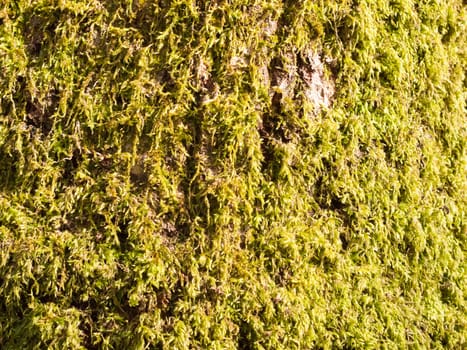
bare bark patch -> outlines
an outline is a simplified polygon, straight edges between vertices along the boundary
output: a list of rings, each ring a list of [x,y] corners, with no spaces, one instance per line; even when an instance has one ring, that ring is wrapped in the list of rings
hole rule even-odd
[[[329,59],[324,59],[317,53],[311,50],[301,54],[291,50],[284,53],[279,57],[274,58],[271,62],[268,71],[265,75],[264,82],[270,83],[270,95],[272,99],[273,108],[278,107],[277,104],[282,104],[285,99],[295,99],[301,94],[305,97],[305,101],[312,104],[316,113],[320,112],[322,108],[327,108],[331,107],[335,91],[335,85],[333,79],[326,74],[326,65],[332,61]]]
[[[325,65],[320,55],[310,50],[304,54],[303,58],[299,60],[298,69],[298,73],[304,85],[304,94],[308,102],[312,103],[315,107],[315,111],[318,112],[323,108],[328,108],[331,106],[333,97],[335,93],[335,86],[334,81],[326,76],[325,71]]]

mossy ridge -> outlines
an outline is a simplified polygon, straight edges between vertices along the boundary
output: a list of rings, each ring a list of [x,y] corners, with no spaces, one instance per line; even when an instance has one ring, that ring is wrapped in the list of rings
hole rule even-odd
[[[0,184],[1,260],[0,344],[2,348],[259,348],[465,347],[465,198],[466,189],[465,66],[465,8],[460,1],[437,2],[367,1],[326,2],[256,1],[133,1],[129,3],[60,0],[7,2],[0,8],[1,106]],[[293,68],[310,50],[330,59],[325,74],[335,80],[336,92],[330,109],[319,112],[304,97],[304,84]],[[282,92],[274,88],[274,73],[293,78]]]

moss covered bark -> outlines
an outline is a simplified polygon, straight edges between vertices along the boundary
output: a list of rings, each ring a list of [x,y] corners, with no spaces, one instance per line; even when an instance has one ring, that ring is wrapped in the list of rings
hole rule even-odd
[[[5,349],[151,349],[466,348],[466,206],[467,180],[466,79],[466,7],[463,1],[356,1],[220,0],[216,1],[6,0],[0,3],[0,348]]]

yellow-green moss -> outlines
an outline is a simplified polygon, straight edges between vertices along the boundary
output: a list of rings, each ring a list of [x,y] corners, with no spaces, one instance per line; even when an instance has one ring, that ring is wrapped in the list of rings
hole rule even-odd
[[[0,349],[157,349],[462,348],[466,346],[466,217],[467,169],[465,4],[461,1],[269,1],[221,0],[215,1],[7,0],[0,5]],[[324,67],[317,76],[330,91],[331,105],[318,107],[306,95],[312,84],[314,54]]]

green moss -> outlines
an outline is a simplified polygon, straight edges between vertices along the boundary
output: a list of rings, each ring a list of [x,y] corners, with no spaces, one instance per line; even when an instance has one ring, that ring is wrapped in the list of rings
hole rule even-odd
[[[61,0],[57,1],[6,1],[0,7],[0,347],[4,349],[148,349],[198,349],[405,348],[463,348],[466,344],[466,172],[467,168],[465,106],[466,96],[465,7],[461,1],[300,1],[133,1],[129,2]],[[325,94],[331,103],[320,107],[313,102],[316,95]]]

